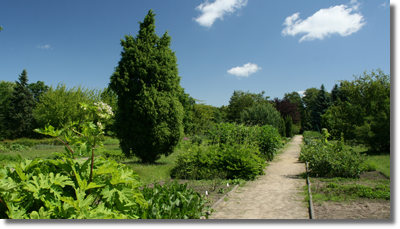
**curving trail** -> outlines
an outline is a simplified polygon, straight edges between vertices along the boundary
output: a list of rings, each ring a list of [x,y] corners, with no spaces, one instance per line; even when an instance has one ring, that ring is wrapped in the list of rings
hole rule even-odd
[[[304,163],[300,163],[298,159],[301,148],[302,139],[302,135],[296,135],[287,145],[283,153],[277,156],[267,167],[266,175],[261,176],[258,180],[248,182],[244,187],[238,187],[234,192],[230,194],[227,201],[223,201],[215,208],[215,212],[210,215],[209,219],[309,219],[309,215],[307,203],[303,202],[305,196],[301,194],[303,185],[306,185],[306,180],[298,176],[305,171],[305,167]]]

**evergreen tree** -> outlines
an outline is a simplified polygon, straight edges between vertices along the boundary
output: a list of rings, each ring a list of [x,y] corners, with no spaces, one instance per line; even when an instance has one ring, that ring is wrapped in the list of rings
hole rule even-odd
[[[177,59],[174,52],[169,47],[171,42],[171,38],[167,31],[160,39],[155,32],[155,15],[151,9],[146,16],[143,22],[139,22],[140,26],[139,34],[136,37],[125,35],[125,40],[121,39],[121,45],[124,49],[121,53],[121,59],[116,70],[111,77],[109,86],[118,95],[118,111],[116,114],[114,126],[115,133],[120,142],[120,146],[123,153],[127,156],[137,155],[145,163],[152,163],[158,159],[163,155],[167,156],[173,152],[183,135],[183,127],[182,123],[184,112],[182,105],[179,100],[182,90],[178,74]]]
[[[285,121],[281,116],[281,128],[279,130],[281,136],[284,137],[286,136],[286,125]]]
[[[19,75],[19,81],[15,81],[16,83],[14,90],[10,99],[10,103],[11,105],[8,114],[7,121],[8,128],[10,132],[10,138],[13,139],[24,137],[28,137],[32,134],[35,127],[35,120],[33,116],[33,110],[35,102],[32,94],[28,88],[27,85],[28,80],[27,71],[24,69],[21,75]]]
[[[311,123],[314,130],[317,131],[321,130],[321,116],[325,114],[330,105],[330,100],[328,97],[323,84],[322,84],[318,94],[315,100],[315,104],[311,112]]]
[[[340,89],[338,85],[336,83],[331,92],[331,101],[332,105],[336,105],[339,98]]]
[[[8,128],[8,121],[7,119],[10,107],[11,107],[10,100],[14,90],[15,84],[14,82],[5,81],[1,80],[3,81],[0,81],[0,140],[8,139],[9,137],[10,131]]]
[[[286,133],[286,137],[292,137],[293,135],[293,124],[292,119],[290,115],[287,115],[285,119]]]

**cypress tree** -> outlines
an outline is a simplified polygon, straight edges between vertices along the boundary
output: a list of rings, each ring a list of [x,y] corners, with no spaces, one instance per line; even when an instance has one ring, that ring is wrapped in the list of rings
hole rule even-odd
[[[125,35],[125,40],[121,39],[121,45],[123,48],[118,66],[111,77],[109,86],[118,95],[118,112],[116,113],[114,127],[115,133],[120,142],[120,146],[123,153],[127,156],[137,155],[145,163],[152,163],[161,157],[161,155],[170,155],[179,142],[183,135],[183,127],[182,122],[184,114],[183,107],[179,100],[182,90],[178,74],[177,59],[174,52],[169,47],[172,40],[167,31],[160,39],[155,32],[155,15],[151,9],[146,16],[143,22],[139,22],[140,26],[139,34],[136,37]]]
[[[325,91],[324,85],[322,84],[318,94],[315,100],[315,104],[311,112],[311,121],[313,129],[317,131],[321,130],[321,116],[326,113],[326,112],[330,105],[330,101]]]
[[[10,138],[13,139],[25,137],[30,137],[35,127],[35,120],[33,116],[33,110],[35,103],[33,95],[28,88],[27,85],[28,80],[27,71],[24,69],[19,77],[19,81],[15,81],[16,83],[14,90],[10,99],[10,107],[7,119],[8,121],[7,125],[10,133]]]
[[[292,119],[290,115],[287,115],[285,119],[286,133],[286,137],[292,137],[293,135],[293,124]]]

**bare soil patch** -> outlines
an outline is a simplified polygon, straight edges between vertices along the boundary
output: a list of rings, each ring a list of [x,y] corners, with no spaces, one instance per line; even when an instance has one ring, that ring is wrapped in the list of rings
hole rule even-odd
[[[334,202],[328,201],[321,204],[314,204],[314,214],[316,219],[390,219],[390,201],[384,200],[376,200],[365,199],[361,200],[348,202]]]
[[[314,217],[317,219],[390,219],[390,200],[379,200],[363,198],[359,198],[356,200],[347,200],[338,202],[332,201],[314,202],[313,206],[314,210]],[[367,185],[374,181],[383,180],[389,180],[386,176],[376,170],[371,172],[366,172],[361,175],[359,180],[351,182],[340,182],[340,184],[346,184],[353,183],[363,185]],[[313,187],[320,188],[324,185],[324,182],[321,182],[319,178],[312,178],[313,182],[311,184]]]

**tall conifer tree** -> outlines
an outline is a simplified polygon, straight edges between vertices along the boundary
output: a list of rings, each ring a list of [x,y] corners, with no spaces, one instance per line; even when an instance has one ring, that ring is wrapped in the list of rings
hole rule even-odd
[[[321,130],[321,116],[325,114],[330,105],[330,100],[325,91],[324,85],[322,84],[318,94],[315,100],[315,104],[311,112],[311,120],[312,126],[314,130],[319,131]]]
[[[7,119],[8,121],[7,125],[10,132],[10,138],[15,139],[15,138],[28,137],[32,134],[35,127],[35,120],[33,116],[33,110],[35,102],[32,94],[28,88],[27,85],[28,80],[27,71],[24,69],[21,75],[19,75],[19,81],[15,81],[16,83],[14,90],[10,99],[10,104],[11,104]]]
[[[121,39],[121,45],[124,49],[121,53],[121,59],[116,70],[111,77],[110,88],[118,95],[118,111],[116,114],[114,126],[115,133],[120,142],[120,146],[124,154],[128,156],[135,155],[142,159],[142,162],[148,163],[152,163],[162,155],[170,155],[183,136],[183,127],[182,122],[184,113],[182,105],[179,100],[182,90],[178,74],[177,61],[175,54],[169,47],[171,43],[171,38],[166,31],[160,39],[155,32],[155,15],[151,9],[146,16],[143,22],[139,22],[140,26],[139,34],[136,37],[125,35],[125,40]]]

